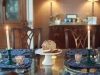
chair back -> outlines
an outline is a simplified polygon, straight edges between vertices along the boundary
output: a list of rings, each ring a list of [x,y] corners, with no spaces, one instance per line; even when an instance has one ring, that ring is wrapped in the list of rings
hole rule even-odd
[[[33,44],[32,46],[33,38],[33,37],[37,38],[37,48],[40,48],[41,40],[41,35],[42,29],[40,28],[34,28],[34,29],[27,27],[29,26],[25,26],[21,28],[13,28],[11,29],[12,39],[12,47],[13,49],[17,48],[15,47],[17,40],[16,42],[16,38],[18,38],[20,43],[18,44],[20,44],[20,48],[26,49],[30,49],[31,46],[35,47],[34,46]],[[36,41],[35,39],[34,41]]]
[[[88,28],[82,27],[77,27],[79,28],[74,28],[66,29],[64,30],[65,34],[65,45],[66,49],[70,48],[70,46],[71,48],[74,42],[75,48],[84,48],[88,47],[88,43],[87,45],[88,41],[87,37],[88,39],[88,33],[87,35],[88,31]],[[90,30],[90,43],[92,48],[95,48],[95,35],[96,29],[92,27]]]

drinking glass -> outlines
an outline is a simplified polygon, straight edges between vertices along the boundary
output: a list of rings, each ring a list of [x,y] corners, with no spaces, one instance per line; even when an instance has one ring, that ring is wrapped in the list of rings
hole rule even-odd
[[[21,65],[23,62],[24,56],[15,56],[15,60],[17,65]]]
[[[24,56],[15,56],[16,65],[20,65],[23,64]],[[24,69],[15,69],[15,72],[18,73],[24,73]]]
[[[82,56],[82,54],[75,54],[75,59],[76,63],[80,63]]]

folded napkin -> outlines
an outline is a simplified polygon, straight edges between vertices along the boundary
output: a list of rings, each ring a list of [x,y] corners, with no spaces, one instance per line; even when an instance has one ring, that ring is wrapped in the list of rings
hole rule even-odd
[[[11,55],[14,56],[20,55],[29,56],[33,55],[33,51],[29,49],[12,49],[11,51]],[[7,50],[5,50],[1,52],[2,56],[7,56],[8,54]]]
[[[87,55],[88,51],[87,53],[87,49],[68,49],[66,52],[67,55],[75,55],[77,53],[78,54]],[[91,50],[91,53],[89,54],[94,55],[96,54],[96,51],[95,50]]]

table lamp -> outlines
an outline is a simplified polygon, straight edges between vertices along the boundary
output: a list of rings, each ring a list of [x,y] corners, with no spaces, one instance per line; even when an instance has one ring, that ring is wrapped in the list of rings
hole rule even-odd
[[[49,22],[51,25],[53,17],[52,14],[52,2],[57,0],[46,0],[50,2],[50,22]]]
[[[98,0],[87,0],[91,2],[92,2],[92,16],[94,16],[94,2],[96,1],[100,1]]]

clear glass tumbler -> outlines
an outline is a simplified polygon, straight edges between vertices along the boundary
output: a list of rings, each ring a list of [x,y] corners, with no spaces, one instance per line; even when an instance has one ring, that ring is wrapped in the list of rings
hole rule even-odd
[[[76,63],[80,63],[82,56],[82,54],[75,54],[75,59]]]
[[[25,56],[15,56],[15,60],[17,65],[21,65],[23,63],[24,57]]]

